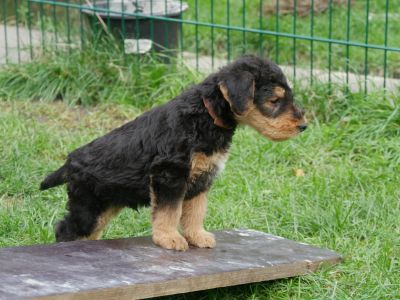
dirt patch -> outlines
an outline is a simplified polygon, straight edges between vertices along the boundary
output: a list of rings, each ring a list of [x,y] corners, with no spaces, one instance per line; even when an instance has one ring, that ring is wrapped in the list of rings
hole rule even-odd
[[[12,197],[5,194],[4,195],[0,195],[0,208],[9,209],[13,208],[11,207],[19,206],[22,204],[23,200],[20,198]]]
[[[313,6],[311,0],[296,0],[296,15],[303,17],[310,15],[312,11],[316,14],[321,13],[329,9],[329,0],[314,0]],[[282,15],[289,15],[287,14],[293,15],[295,10],[294,0],[279,0],[279,14]],[[272,15],[277,12],[276,0],[274,2],[266,6],[264,12],[267,14]],[[332,6],[347,5],[348,1],[346,0],[332,0]],[[351,0],[351,4],[352,6],[356,0]]]
[[[16,102],[0,102],[0,108],[3,113],[12,113],[22,117],[26,120],[31,120],[43,124],[60,127],[71,130],[78,130],[82,128],[102,128],[106,130],[110,130],[119,126],[133,119],[140,114],[139,110],[133,107],[105,104],[97,106],[91,107],[73,106],[60,102],[45,103],[41,102]]]

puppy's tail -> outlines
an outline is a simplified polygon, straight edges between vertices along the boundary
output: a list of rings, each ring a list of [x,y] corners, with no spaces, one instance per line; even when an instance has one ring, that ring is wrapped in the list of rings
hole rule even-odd
[[[50,174],[41,182],[40,186],[40,190],[45,190],[62,184],[66,183],[65,172],[66,174],[66,167],[64,164],[62,167]]]

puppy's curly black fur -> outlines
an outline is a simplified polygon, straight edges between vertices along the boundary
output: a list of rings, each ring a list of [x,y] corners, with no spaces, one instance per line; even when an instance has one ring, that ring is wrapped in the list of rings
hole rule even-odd
[[[66,183],[69,198],[67,215],[56,227],[56,241],[65,241],[87,238],[99,238],[101,231],[111,217],[118,213],[122,207],[136,208],[152,204],[153,212],[153,239],[156,244],[169,249],[186,250],[189,243],[201,247],[213,247],[215,242],[211,234],[205,231],[202,226],[206,205],[206,194],[225,160],[236,128],[239,123],[250,125],[262,134],[273,140],[282,140],[290,137],[305,129],[303,113],[294,103],[292,92],[281,69],[273,62],[253,56],[243,56],[231,64],[212,74],[199,84],[191,87],[169,102],[145,113],[135,119],[69,154],[66,162],[62,167],[48,176],[40,185],[42,190]],[[180,222],[184,233],[184,238],[176,230]]]

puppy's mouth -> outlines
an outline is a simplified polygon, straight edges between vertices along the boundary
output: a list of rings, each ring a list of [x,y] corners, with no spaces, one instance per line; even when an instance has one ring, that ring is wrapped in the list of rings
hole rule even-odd
[[[275,142],[285,141],[298,135],[304,131],[307,127],[307,125],[301,125],[296,127],[291,130],[284,132],[276,130],[273,131],[267,130],[260,132],[263,136]]]
[[[277,142],[285,141],[295,136],[293,135],[294,136],[284,137],[275,137],[265,136],[272,141]]]

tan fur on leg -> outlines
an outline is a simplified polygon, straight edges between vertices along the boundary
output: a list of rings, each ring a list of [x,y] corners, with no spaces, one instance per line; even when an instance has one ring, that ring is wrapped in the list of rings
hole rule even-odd
[[[158,245],[162,247],[167,249],[171,249],[180,251],[184,251],[188,249],[188,244],[184,237],[179,233],[177,229],[181,215],[182,211],[182,200],[174,206],[166,206],[158,207],[155,202],[152,198],[152,218],[153,238],[153,242]]]
[[[207,200],[206,193],[203,193],[190,200],[183,202],[181,222],[185,237],[189,243],[195,246],[202,248],[211,248],[215,247],[216,243],[213,234],[210,233],[204,230],[203,225],[203,221],[206,214],[207,204]]]
[[[96,226],[92,233],[87,237],[83,239],[87,240],[96,240],[100,239],[104,229],[113,217],[115,217],[122,209],[122,207],[111,207],[104,212],[98,217]]]

